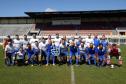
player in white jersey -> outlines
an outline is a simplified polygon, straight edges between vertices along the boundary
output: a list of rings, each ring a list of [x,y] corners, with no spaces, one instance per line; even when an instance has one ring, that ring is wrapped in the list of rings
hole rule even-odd
[[[13,41],[13,45],[15,49],[15,50],[17,53],[22,45],[22,43],[19,37],[19,35],[15,35],[15,39]]]
[[[35,43],[35,41],[38,41],[39,43],[39,39],[36,38],[36,34],[33,34],[33,38],[30,39],[30,43],[32,47]]]
[[[51,41],[52,41],[51,35],[48,35],[48,37],[46,41],[46,45],[47,44]]]
[[[43,37],[40,42],[39,45],[40,53],[39,60],[41,60],[41,63],[44,56],[44,64],[46,61],[46,42],[44,37]]]
[[[13,44],[15,51],[15,65],[16,63],[16,59],[17,61],[16,56],[17,58],[17,53],[22,46],[22,43],[19,37],[19,35],[15,35],[15,39],[13,40]]]
[[[59,46],[61,42],[61,37],[60,39],[58,32],[56,35],[56,38],[54,38],[55,44],[55,46],[59,47]]]
[[[34,64],[39,64],[40,63],[39,58],[40,51],[39,46],[39,45],[38,41],[35,41],[35,43],[32,47],[34,54],[33,58],[32,59],[32,65],[33,63],[32,67]]]
[[[84,62],[88,61],[87,60],[86,46],[85,48],[84,43],[85,42],[81,42],[80,46],[78,48],[78,53],[79,61],[82,61],[83,58]]]
[[[29,43],[29,41],[26,34],[25,36],[24,34],[24,38],[22,40],[23,49],[25,53],[24,56],[24,61],[28,60],[27,59],[26,55],[27,53],[27,46]]]
[[[94,42],[92,38],[91,39],[91,35],[88,35],[88,38],[85,39],[85,46],[88,47],[90,46],[90,43],[94,44]]]
[[[29,41],[26,34],[25,36],[24,34],[24,37],[22,41],[23,49],[25,50],[27,47],[27,43],[28,45]]]
[[[67,59],[68,53],[67,41],[64,39],[62,39],[61,42],[60,47],[60,51],[59,64],[60,66],[62,63],[66,63]]]
[[[14,45],[13,47],[12,42],[8,42],[8,43],[5,48],[5,64],[9,65],[13,65],[14,63],[13,56],[14,58]]]

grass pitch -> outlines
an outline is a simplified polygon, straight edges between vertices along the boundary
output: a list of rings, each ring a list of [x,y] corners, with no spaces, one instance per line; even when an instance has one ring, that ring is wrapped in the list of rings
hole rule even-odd
[[[72,84],[71,81],[71,67],[66,66],[68,65],[57,66],[59,65],[53,66],[52,65],[47,67],[45,66],[32,66],[34,67],[28,66],[20,66],[22,67],[14,66],[9,66],[11,67],[5,66],[4,61],[4,57],[2,51],[3,53],[2,47],[0,47],[0,84]],[[75,84],[126,84],[126,62],[125,64],[126,58],[126,46],[124,45],[121,46],[123,61],[123,66],[121,67],[116,67],[113,69],[108,68],[104,67],[99,68],[95,66],[91,65],[84,65],[86,64],[81,65],[78,67],[74,65],[73,64],[74,68]]]

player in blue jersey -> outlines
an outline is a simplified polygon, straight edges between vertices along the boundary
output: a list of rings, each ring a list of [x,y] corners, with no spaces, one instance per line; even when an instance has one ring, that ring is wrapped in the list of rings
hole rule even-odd
[[[77,54],[77,47],[74,42],[75,41],[71,41],[70,44],[69,49],[70,47],[70,54],[68,66],[69,64],[72,65],[72,57],[75,56],[76,58],[76,63],[78,66],[78,62],[79,60]]]
[[[54,66],[55,64],[55,55],[54,57],[55,50],[55,46],[53,45],[54,43],[53,44],[51,40],[48,40],[48,44],[46,46],[46,55],[47,53],[46,62],[47,60],[46,66],[50,65],[49,64],[50,57],[52,56],[53,64]]]
[[[100,43],[101,43],[106,50],[107,52],[108,45],[108,41],[106,39],[105,35],[102,35],[102,38]]]
[[[27,58],[27,59],[25,63],[31,64],[33,64],[32,58],[34,54],[34,52],[31,46],[31,44],[27,44],[27,49],[26,49],[28,57]],[[32,65],[32,66],[33,66],[34,65]]]
[[[94,42],[94,46],[97,48],[99,46],[100,40],[98,39],[98,35],[96,34],[93,40]]]
[[[96,50],[97,50],[91,42],[90,45],[88,49],[87,49],[88,61],[87,59],[89,66],[91,63],[92,60],[94,62],[92,63],[96,65]]]
[[[105,61],[106,51],[102,44],[99,44],[98,48],[97,49],[96,53],[98,64],[96,65],[100,66],[104,66],[105,65]]]

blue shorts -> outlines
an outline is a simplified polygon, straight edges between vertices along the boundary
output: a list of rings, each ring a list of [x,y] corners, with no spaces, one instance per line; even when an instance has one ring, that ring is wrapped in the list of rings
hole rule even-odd
[[[95,54],[90,54],[90,59],[93,60],[95,59]]]
[[[84,52],[78,52],[78,56],[85,56],[83,57],[87,58],[87,54]]]
[[[105,60],[105,56],[103,54],[102,56],[98,56],[98,59],[101,61]]]
[[[19,48],[15,48],[14,51],[17,52],[19,51]]]
[[[68,52],[60,52],[60,56],[68,56]]]
[[[70,57],[73,56],[78,56],[78,53],[76,52],[71,52],[70,50]]]

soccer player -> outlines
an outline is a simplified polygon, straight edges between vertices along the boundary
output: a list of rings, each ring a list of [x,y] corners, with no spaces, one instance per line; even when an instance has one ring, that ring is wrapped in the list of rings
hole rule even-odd
[[[74,55],[76,58],[76,65],[78,65],[78,61],[79,61],[77,54],[77,46],[76,46],[74,41],[71,41],[70,44],[69,48],[70,46],[70,57],[68,58],[69,60],[68,66],[69,64],[72,65],[72,59]]]
[[[101,42],[100,42],[106,50],[107,51],[108,44],[108,40],[107,42],[105,35],[102,35]]]
[[[85,39],[85,43],[86,47],[89,47],[91,43],[94,44],[94,42],[92,38],[91,37],[91,33],[90,35],[89,33],[88,38]]]
[[[42,61],[43,57],[44,57],[44,63],[46,60],[46,41],[44,37],[43,37],[40,42],[39,44],[40,54],[39,60]]]
[[[34,53],[33,62],[33,66],[34,64],[38,64],[42,61],[39,61],[38,57],[39,59],[40,48],[39,50],[39,45],[38,41],[35,41],[35,43],[32,47]]]
[[[20,66],[24,64],[24,60],[25,52],[23,49],[23,47],[21,47],[17,53],[17,65]]]
[[[50,40],[48,40],[46,47],[46,53],[47,57],[46,58],[46,63],[47,61],[46,66],[50,65],[49,64],[49,62],[51,54],[52,45],[52,41]],[[54,65],[55,65],[55,64],[54,63]]]
[[[29,44],[29,39],[28,41],[27,35],[24,35],[24,37],[22,41],[20,42],[22,42],[24,53],[25,51],[24,58],[24,62],[27,58],[26,57],[27,52],[26,54],[27,45]]]
[[[79,36],[76,42],[76,45],[79,46],[80,46],[81,42],[82,44],[82,40],[81,36]]]
[[[33,34],[33,38],[30,39],[30,43],[32,47],[35,43],[35,41],[38,41],[39,43],[39,39],[36,38],[36,34]]]
[[[11,41],[9,42],[8,43],[5,48],[5,64],[10,65],[14,65],[14,60],[13,59],[15,51],[14,47]]]
[[[55,64],[55,56],[58,56],[59,54],[59,50],[56,46],[54,41],[53,41],[51,49],[51,57],[52,55],[53,67]]]
[[[88,63],[90,66],[91,62],[92,61],[94,62],[92,63],[96,65],[96,49],[92,43],[90,43],[90,45],[87,50],[88,59]]]
[[[25,50],[27,47],[27,43],[28,45],[29,41],[26,34],[25,36],[24,34],[24,37],[22,41],[23,49]]]
[[[27,58],[28,64],[34,64],[33,63],[33,59],[32,59],[34,55],[34,52],[32,46],[31,48],[31,44],[27,44],[27,50],[28,60]],[[30,65],[32,66],[34,65]]]
[[[60,46],[60,56],[59,63],[60,61],[59,65],[63,64],[61,63],[64,62],[64,64],[67,60],[68,52],[67,41],[66,43],[65,39],[62,38]]]
[[[96,34],[93,40],[94,41],[94,45],[97,49],[98,45],[99,47],[100,41],[98,38],[98,35]]]
[[[48,35],[48,37],[46,41],[46,43],[47,45],[49,41],[52,40],[51,35]]]
[[[15,62],[16,60],[17,53],[22,45],[22,43],[19,37],[19,35],[15,35],[15,39],[13,41],[13,45],[15,49]]]
[[[108,57],[110,60],[111,65],[113,65],[113,63],[111,59],[114,57],[118,60],[118,65],[121,66],[122,64],[122,62],[121,51],[117,44],[112,44],[112,47],[108,50],[109,56]]]
[[[84,46],[84,42],[82,42],[78,48],[78,55],[79,59],[81,59],[83,58],[84,62],[88,61],[87,60],[87,56],[86,47]],[[81,61],[82,60],[80,60],[80,61]]]
[[[97,49],[96,53],[98,64],[96,65],[100,66],[104,66],[105,64],[105,58],[106,54],[107,54],[105,49],[102,44],[99,44],[98,48]]]
[[[19,35],[15,35],[15,39],[13,41],[15,42],[13,44],[15,48],[15,50],[17,53],[22,45],[22,43],[19,37]]]
[[[3,48],[4,50],[7,44],[8,46],[8,42],[14,43],[13,42],[13,41],[9,35],[3,40]]]

